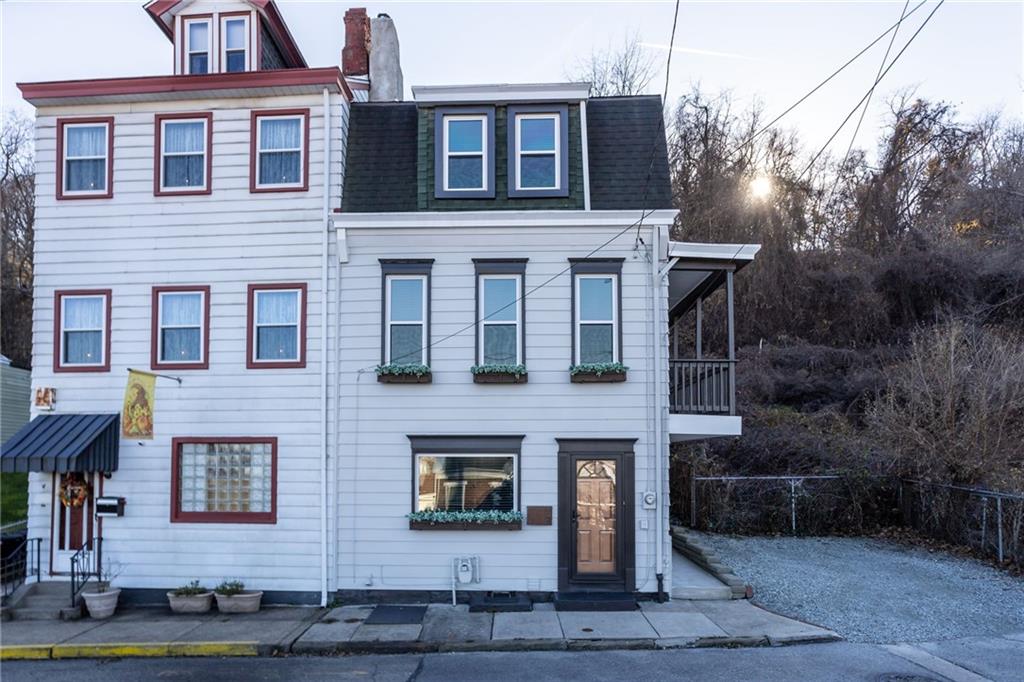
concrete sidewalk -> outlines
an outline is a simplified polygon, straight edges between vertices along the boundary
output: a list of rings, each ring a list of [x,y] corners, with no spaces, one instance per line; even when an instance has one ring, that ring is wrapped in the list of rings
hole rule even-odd
[[[364,623],[374,607],[353,605],[330,610],[293,607],[268,607],[255,614],[172,615],[166,608],[125,609],[107,621],[8,621],[0,625],[0,659],[162,656],[269,656],[282,654],[397,653],[448,651],[478,651],[642,649],[714,646],[761,646],[838,640],[836,633],[759,609],[747,601],[676,601],[660,604],[645,601],[639,610],[628,612],[556,612],[551,604],[535,604],[532,612],[506,613],[470,613],[466,605],[429,604],[420,624],[379,625]]]

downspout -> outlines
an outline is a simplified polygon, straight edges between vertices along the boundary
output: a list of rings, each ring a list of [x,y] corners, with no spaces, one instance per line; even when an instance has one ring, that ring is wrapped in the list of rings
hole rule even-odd
[[[662,274],[660,270],[660,226],[656,225],[652,227],[652,252],[651,265],[652,287],[652,359],[654,367],[654,414],[655,438],[653,448],[655,459],[656,502],[656,562],[655,573],[657,581],[657,598],[659,602],[665,602],[664,585],[664,532],[663,455],[662,380],[664,376],[662,372],[660,324],[660,295],[662,287]]]
[[[323,188],[323,216],[321,254],[321,285],[320,289],[321,305],[321,319],[320,406],[321,413],[320,436],[320,480],[321,505],[320,514],[321,594],[320,607],[326,607],[328,599],[328,585],[327,581],[328,561],[328,534],[327,530],[328,506],[328,409],[327,405],[328,397],[327,383],[328,365],[327,358],[328,310],[328,235],[330,224],[330,162],[331,158],[330,113],[330,95],[328,89],[323,88],[323,143],[324,147]]]

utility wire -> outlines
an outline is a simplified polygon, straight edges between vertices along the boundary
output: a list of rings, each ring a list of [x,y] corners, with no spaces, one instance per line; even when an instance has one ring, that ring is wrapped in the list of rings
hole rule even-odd
[[[483,322],[518,304],[532,294],[550,284],[571,270],[574,266],[570,265],[502,307],[464,327],[424,346],[422,350],[412,351],[398,357],[389,359],[391,363],[404,359],[433,348],[476,327]],[[650,161],[642,195],[640,219],[628,225],[603,243],[582,257],[588,259],[637,226],[638,236],[644,220],[655,210],[646,208],[646,200],[656,155],[658,136],[664,136],[663,129],[655,129]],[[671,60],[674,44],[680,0],[675,1],[674,18],[666,65],[665,94],[662,99],[663,105],[667,97],[670,75]]]
[[[933,17],[940,7],[944,4],[945,0],[939,0],[935,7],[889,64],[876,78],[871,87],[842,121],[838,127],[814,156],[797,179],[799,180],[808,173],[818,159],[825,151],[849,120],[857,111],[860,107],[871,95],[879,83],[898,61],[903,54]]]
[[[922,0],[898,22],[879,35],[870,43],[833,72],[771,121],[734,148],[725,154],[724,158],[728,158],[772,128],[777,122],[787,115],[819,90],[886,36],[897,28],[904,19],[908,18],[929,1]]]

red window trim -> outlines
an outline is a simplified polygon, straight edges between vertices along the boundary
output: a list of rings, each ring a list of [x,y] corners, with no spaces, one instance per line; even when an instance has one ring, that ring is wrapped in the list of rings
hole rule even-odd
[[[114,125],[114,117],[58,118],[56,132],[56,200],[105,199],[113,198]],[[102,194],[64,194],[63,182],[64,178],[64,129],[67,124],[87,124],[89,123],[103,123],[108,125],[108,139],[106,179],[106,192]]]
[[[246,52],[246,68],[243,72],[248,72],[258,70],[249,68],[252,64],[252,58],[259,53],[254,53],[255,46],[252,37],[252,32],[253,12],[247,11],[220,12],[217,18],[218,56],[218,62],[221,56],[225,51],[224,44],[223,26],[225,18],[238,17],[244,17],[248,19],[246,23],[248,32],[246,40],[248,46]],[[222,68],[218,68],[218,72],[229,73],[237,73],[226,71],[227,64],[218,64]]]
[[[180,69],[179,74],[184,75],[194,75],[199,76],[213,74],[219,72],[219,55],[214,54],[214,38],[216,28],[213,24],[213,13],[206,13],[204,14],[184,15],[180,16],[181,35],[180,46]],[[187,72],[185,67],[188,50],[188,31],[186,27],[186,22],[194,20],[205,20],[209,22],[209,45],[210,53],[208,57],[208,70],[206,74],[192,74]]]
[[[212,193],[212,150],[213,116],[212,112],[184,112],[171,114],[156,114],[154,118],[154,196],[175,196],[208,195]],[[206,149],[205,188],[201,190],[186,189],[188,190],[161,189],[162,169],[162,121],[175,119],[206,119]]]
[[[268,284],[249,284],[247,294],[246,369],[273,369],[306,368],[306,355],[308,288],[306,283],[270,283]],[[301,290],[301,303],[299,321],[299,359],[295,361],[266,361],[258,362],[254,360],[255,342],[255,292],[267,290],[289,290],[296,289]]]
[[[278,442],[276,437],[173,437],[172,441],[171,480],[171,495],[170,522],[175,523],[226,523],[249,524],[277,524],[277,480]],[[180,510],[180,446],[184,444],[208,444],[210,443],[262,443],[271,445],[271,508],[269,512],[184,512]]]
[[[263,110],[251,110],[250,129],[250,161],[249,166],[250,184],[249,188],[251,193],[294,192],[303,192],[309,190],[309,166],[310,108],[297,108],[293,109]],[[258,187],[256,173],[257,167],[258,119],[262,117],[273,117],[276,116],[303,116],[303,140],[302,185],[286,187]]]
[[[169,369],[178,370],[201,369],[209,369],[210,307],[210,285],[176,285],[174,286],[152,286],[151,321],[151,369]],[[159,310],[160,294],[169,292],[201,292],[204,297],[203,326],[201,343],[203,348],[203,360],[199,362],[165,362],[160,360],[159,351],[160,317]]]
[[[76,290],[56,290],[54,295],[53,372],[58,373],[110,372],[111,354],[112,289],[78,289]],[[99,294],[106,297],[104,360],[103,365],[87,366],[63,366],[62,331],[62,298],[66,296],[98,296]]]

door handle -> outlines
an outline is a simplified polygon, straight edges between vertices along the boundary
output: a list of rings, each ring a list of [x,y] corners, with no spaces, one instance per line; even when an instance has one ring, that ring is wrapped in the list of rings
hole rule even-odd
[[[573,526],[576,526],[578,522],[578,514],[576,509],[574,509],[571,513],[571,522]]]

